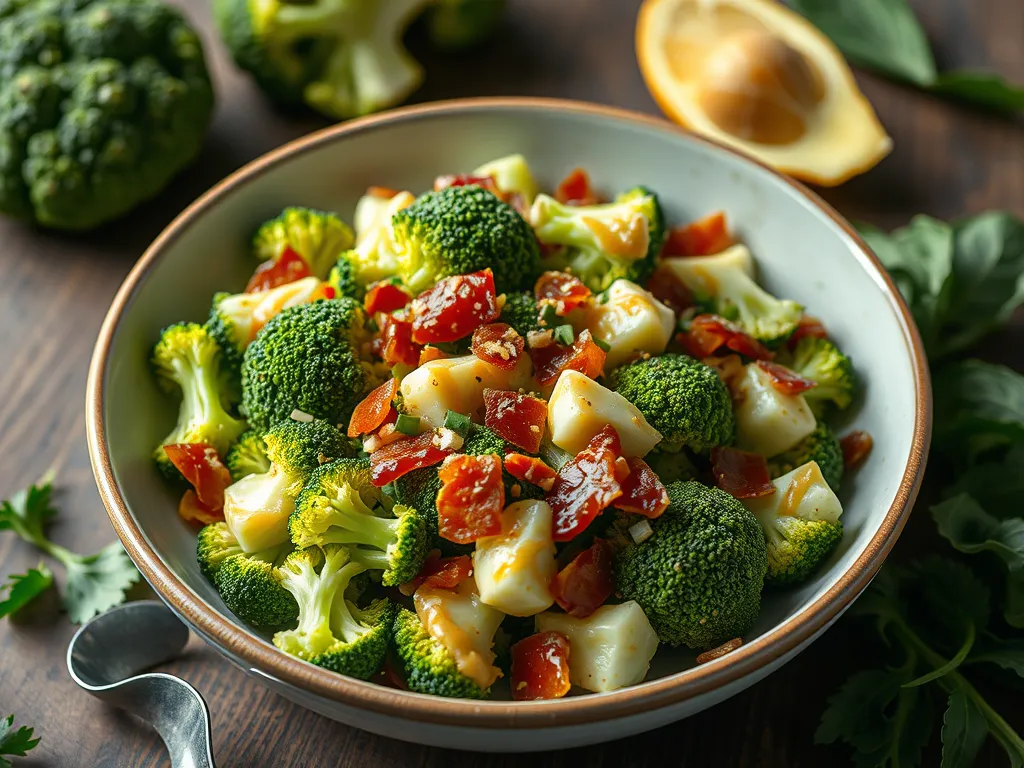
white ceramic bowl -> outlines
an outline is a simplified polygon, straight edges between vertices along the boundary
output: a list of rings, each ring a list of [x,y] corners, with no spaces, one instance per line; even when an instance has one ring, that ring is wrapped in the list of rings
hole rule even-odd
[[[400,739],[455,748],[504,751],[545,750],[613,739],[660,726],[701,710],[749,686],[790,659],[828,627],[869,583],[901,530],[917,492],[923,471],[930,426],[930,394],[924,353],[906,307],[874,256],[837,212],[800,185],[752,161],[662,121],[609,108],[561,101],[480,99],[413,107],[346,123],[289,144],[246,166],[203,196],[176,219],[142,257],[115,298],[98,340],[89,380],[87,419],[91,455],[98,485],[116,531],[150,584],[189,626],[239,666],[286,697],[338,721]],[[438,173],[467,172],[484,161],[513,152],[524,153],[544,186],[550,188],[576,165],[586,168],[599,187],[613,192],[641,182],[657,191],[671,223],[682,223],[721,208],[757,258],[763,282],[776,294],[800,301],[821,319],[855,363],[865,390],[843,427],[868,430],[876,443],[869,460],[843,487],[845,536],[839,548],[809,583],[788,591],[766,591],[759,620],[739,650],[698,667],[691,652],[662,648],[644,684],[623,690],[544,702],[468,701],[422,696],[343,677],[285,655],[234,619],[199,570],[195,556],[195,533],[175,515],[176,499],[151,465],[151,450],[175,419],[170,405],[155,387],[146,361],[160,328],[176,320],[204,320],[214,291],[241,287],[253,267],[247,246],[253,228],[288,204],[336,210],[350,219],[356,200],[370,184],[424,191]]]

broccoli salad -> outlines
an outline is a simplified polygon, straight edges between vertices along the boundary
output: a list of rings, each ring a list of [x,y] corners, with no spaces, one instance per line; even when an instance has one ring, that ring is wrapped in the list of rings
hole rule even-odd
[[[840,483],[871,449],[870,435],[856,431],[839,440],[829,422],[857,396],[854,369],[821,324],[794,301],[776,297],[757,284],[754,260],[720,212],[672,228],[654,191],[640,185],[607,199],[594,190],[585,171],[573,170],[550,195],[540,191],[524,157],[514,154],[463,175],[440,176],[425,194],[372,186],[356,205],[352,228],[335,213],[292,207],[259,227],[252,242],[255,270],[243,292],[215,294],[208,320],[166,327],[152,353],[157,380],[180,401],[177,423],[153,453],[157,467],[182,493],[178,514],[198,527],[197,563],[234,615],[294,657],[342,674],[439,696],[529,700],[616,689],[643,682],[659,644],[693,649],[699,664],[737,648],[758,617],[762,592],[809,580],[842,539]]]

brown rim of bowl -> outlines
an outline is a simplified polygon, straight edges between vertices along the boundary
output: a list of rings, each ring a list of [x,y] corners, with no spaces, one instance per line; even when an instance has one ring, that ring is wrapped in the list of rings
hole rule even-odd
[[[742,153],[695,135],[662,119],[617,108],[558,99],[524,98],[476,98],[453,100],[403,108],[330,127],[291,142],[256,159],[210,189],[175,218],[146,251],[122,284],[102,325],[90,367],[86,397],[86,417],[89,452],[97,484],[113,526],[132,559],[163,598],[200,633],[239,660],[290,685],[327,699],[390,716],[441,725],[488,728],[538,728],[588,723],[637,714],[675,704],[734,682],[794,650],[837,617],[866,587],[897,539],[919,490],[931,432],[931,394],[926,359],[918,332],[896,287],[866,244],[838,213],[806,187]],[[185,585],[155,552],[132,517],[115,480],[104,433],[103,406],[107,359],[122,313],[140,281],[157,262],[165,249],[216,199],[255,178],[279,162],[346,135],[431,115],[484,109],[532,109],[589,114],[673,132],[760,166],[794,188],[847,234],[874,269],[900,319],[914,368],[916,403],[914,435],[908,462],[892,505],[863,553],[827,592],[792,619],[719,659],[666,677],[610,693],[539,702],[505,702],[450,699],[415,694],[345,677],[289,656],[221,614]]]

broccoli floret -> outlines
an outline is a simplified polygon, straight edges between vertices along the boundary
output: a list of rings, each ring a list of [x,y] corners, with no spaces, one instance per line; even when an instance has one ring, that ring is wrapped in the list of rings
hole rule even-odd
[[[266,473],[270,470],[271,462],[267,455],[267,449],[261,434],[254,430],[249,430],[241,435],[236,444],[228,451],[225,462],[230,472],[233,481],[237,481],[249,475]]]
[[[422,81],[422,69],[401,43],[405,28],[430,0],[394,0],[370,2],[363,0],[316,0],[300,3],[277,0],[214,0],[214,14],[220,34],[238,65],[251,73],[264,91],[283,106],[304,104],[332,118],[341,119],[364,114],[395,105],[406,98]]]
[[[62,230],[87,230],[121,216],[157,194],[198,155],[213,109],[213,95],[199,37],[177,10],[159,0],[18,0],[0,4],[0,185],[0,212]]]
[[[298,627],[276,633],[273,639],[275,645],[283,651],[338,673],[366,680],[379,670],[384,660],[392,632],[394,608],[386,598],[382,598],[361,609],[344,595],[353,578],[364,571],[363,565],[350,561],[348,548],[331,545],[322,549],[316,548],[297,551],[288,557],[279,570],[282,585],[294,598],[298,606]]]
[[[542,330],[539,320],[539,313],[536,301],[532,293],[527,292],[506,293],[506,302],[497,321],[511,325],[525,340],[529,331],[538,331]]]
[[[810,406],[818,413],[828,402],[840,409],[845,409],[851,404],[856,385],[856,380],[851,360],[845,355],[828,339],[809,337],[805,337],[798,342],[791,358],[787,363],[790,368],[803,377],[816,382],[817,386],[805,392],[804,397]]]
[[[286,421],[278,424],[263,437],[271,468],[281,472],[288,480],[290,493],[297,495],[320,466],[334,459],[352,458],[352,446],[343,433],[333,426],[321,420],[314,420],[307,422]]]
[[[453,556],[473,553],[473,545],[460,545],[438,536],[438,526],[439,522],[436,501],[437,495],[442,486],[437,467],[425,467],[408,473],[395,480],[390,489],[394,500],[399,504],[414,508],[419,511],[423,518],[429,541],[427,550],[438,548],[444,556]]]
[[[530,219],[539,240],[546,245],[568,246],[568,251],[556,262],[549,262],[545,267],[566,269],[578,277],[594,292],[603,291],[618,279],[626,279],[643,286],[653,272],[665,238],[664,218],[657,196],[645,187],[636,187],[618,196],[613,203],[587,206],[573,206],[561,203],[547,195],[538,195],[531,208]]]
[[[470,679],[459,672],[455,660],[445,647],[430,635],[415,613],[406,609],[399,609],[394,624],[394,643],[396,652],[403,665],[408,686],[413,691],[446,697],[484,699],[488,693]]]
[[[489,268],[493,271],[496,289],[500,293],[530,288],[539,271],[540,263],[539,247],[530,227],[517,211],[480,186],[466,185],[449,187],[420,196],[412,205],[396,213],[392,220],[393,234],[399,257],[399,275],[414,294],[422,292],[444,277],[469,273]]]
[[[357,241],[355,247],[341,254],[328,279],[329,284],[342,296],[349,296],[361,302],[369,285],[382,280],[398,280],[399,263],[392,234],[391,222],[394,214],[408,206],[415,200],[411,193],[402,191],[389,198],[368,194],[360,198],[355,208],[355,222],[357,233]]]
[[[242,410],[252,427],[263,430],[289,418],[295,409],[336,424],[346,422],[352,410],[369,390],[380,383],[370,367],[361,362],[358,353],[369,334],[364,330],[366,316],[358,302],[348,298],[319,301],[290,308],[271,319],[246,350],[242,367]]]
[[[289,521],[289,533],[297,547],[333,544],[350,545],[352,559],[367,568],[383,570],[382,582],[386,587],[408,582],[418,574],[426,555],[428,540],[424,517],[415,509],[399,504],[393,506],[390,517],[380,505],[386,501],[379,489],[372,485],[369,461],[364,459],[342,459],[321,466],[311,477],[296,501],[296,508]]]
[[[163,448],[167,445],[183,443],[205,443],[213,446],[222,457],[246,427],[244,422],[233,417],[228,411],[227,394],[232,388],[221,366],[222,355],[218,345],[205,327],[194,323],[181,323],[165,328],[152,353],[152,362],[159,381],[168,391],[181,390],[182,397],[176,426],[154,451],[154,458],[158,467],[168,479],[177,480],[182,476],[167,457]]]
[[[213,582],[224,560],[234,555],[243,554],[243,550],[224,522],[218,522],[203,527],[197,537],[197,560],[203,574],[209,581]]]
[[[656,474],[663,484],[680,481],[694,480],[699,479],[700,473],[686,452],[672,453],[654,451],[645,457],[646,462]]]
[[[815,430],[791,449],[768,460],[769,471],[772,478],[778,478],[811,461],[817,463],[826,482],[833,491],[839,490],[844,468],[842,449],[836,436],[828,425],[818,420]]]
[[[253,239],[253,252],[261,262],[279,259],[286,246],[290,246],[303,259],[313,276],[324,280],[336,262],[340,254],[352,247],[354,240],[353,231],[336,214],[302,207],[290,207],[284,209],[278,216],[263,223],[258,229]]]
[[[757,520],[741,503],[723,491],[692,481],[667,485],[670,506],[662,516],[650,522],[654,534],[638,544],[628,545],[614,557],[614,576],[616,591],[626,599],[633,599],[640,605],[662,642],[698,649],[707,649],[748,632],[758,614],[762,587],[767,567],[765,539]]]
[[[438,0],[427,12],[426,19],[428,32],[431,42],[440,49],[450,51],[461,51],[477,46],[489,38],[498,26],[506,6],[506,0]]]
[[[703,363],[683,354],[667,354],[623,365],[611,374],[614,390],[638,407],[647,421],[664,436],[657,449],[675,453],[686,447],[698,453],[715,446],[731,444],[734,439],[735,425],[731,398],[728,389],[713,369]]]

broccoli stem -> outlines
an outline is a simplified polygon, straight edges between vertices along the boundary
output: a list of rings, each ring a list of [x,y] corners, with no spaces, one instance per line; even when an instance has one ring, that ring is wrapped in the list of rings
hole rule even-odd
[[[360,500],[358,504],[361,509],[354,505],[351,499],[332,500],[328,502],[337,513],[332,519],[330,528],[323,535],[323,544],[361,544],[374,547],[380,550],[386,550],[394,542],[398,521],[376,517]],[[354,494],[357,499],[359,494]]]
[[[388,570],[391,566],[391,559],[385,551],[358,549],[352,548],[350,552],[352,559],[368,569],[375,569]]]
[[[337,30],[346,26],[353,20],[342,3],[335,0],[329,2],[323,1],[312,4],[296,4],[290,3],[280,5],[274,16],[273,23],[275,33],[292,40],[304,37],[319,37],[332,34]]]
[[[348,643],[354,642],[372,629],[358,622],[353,614],[354,606],[348,600],[339,599],[335,605],[331,628],[333,634]],[[355,573],[350,574],[349,579],[363,570],[362,566],[355,563],[352,563],[344,569],[355,568]]]

